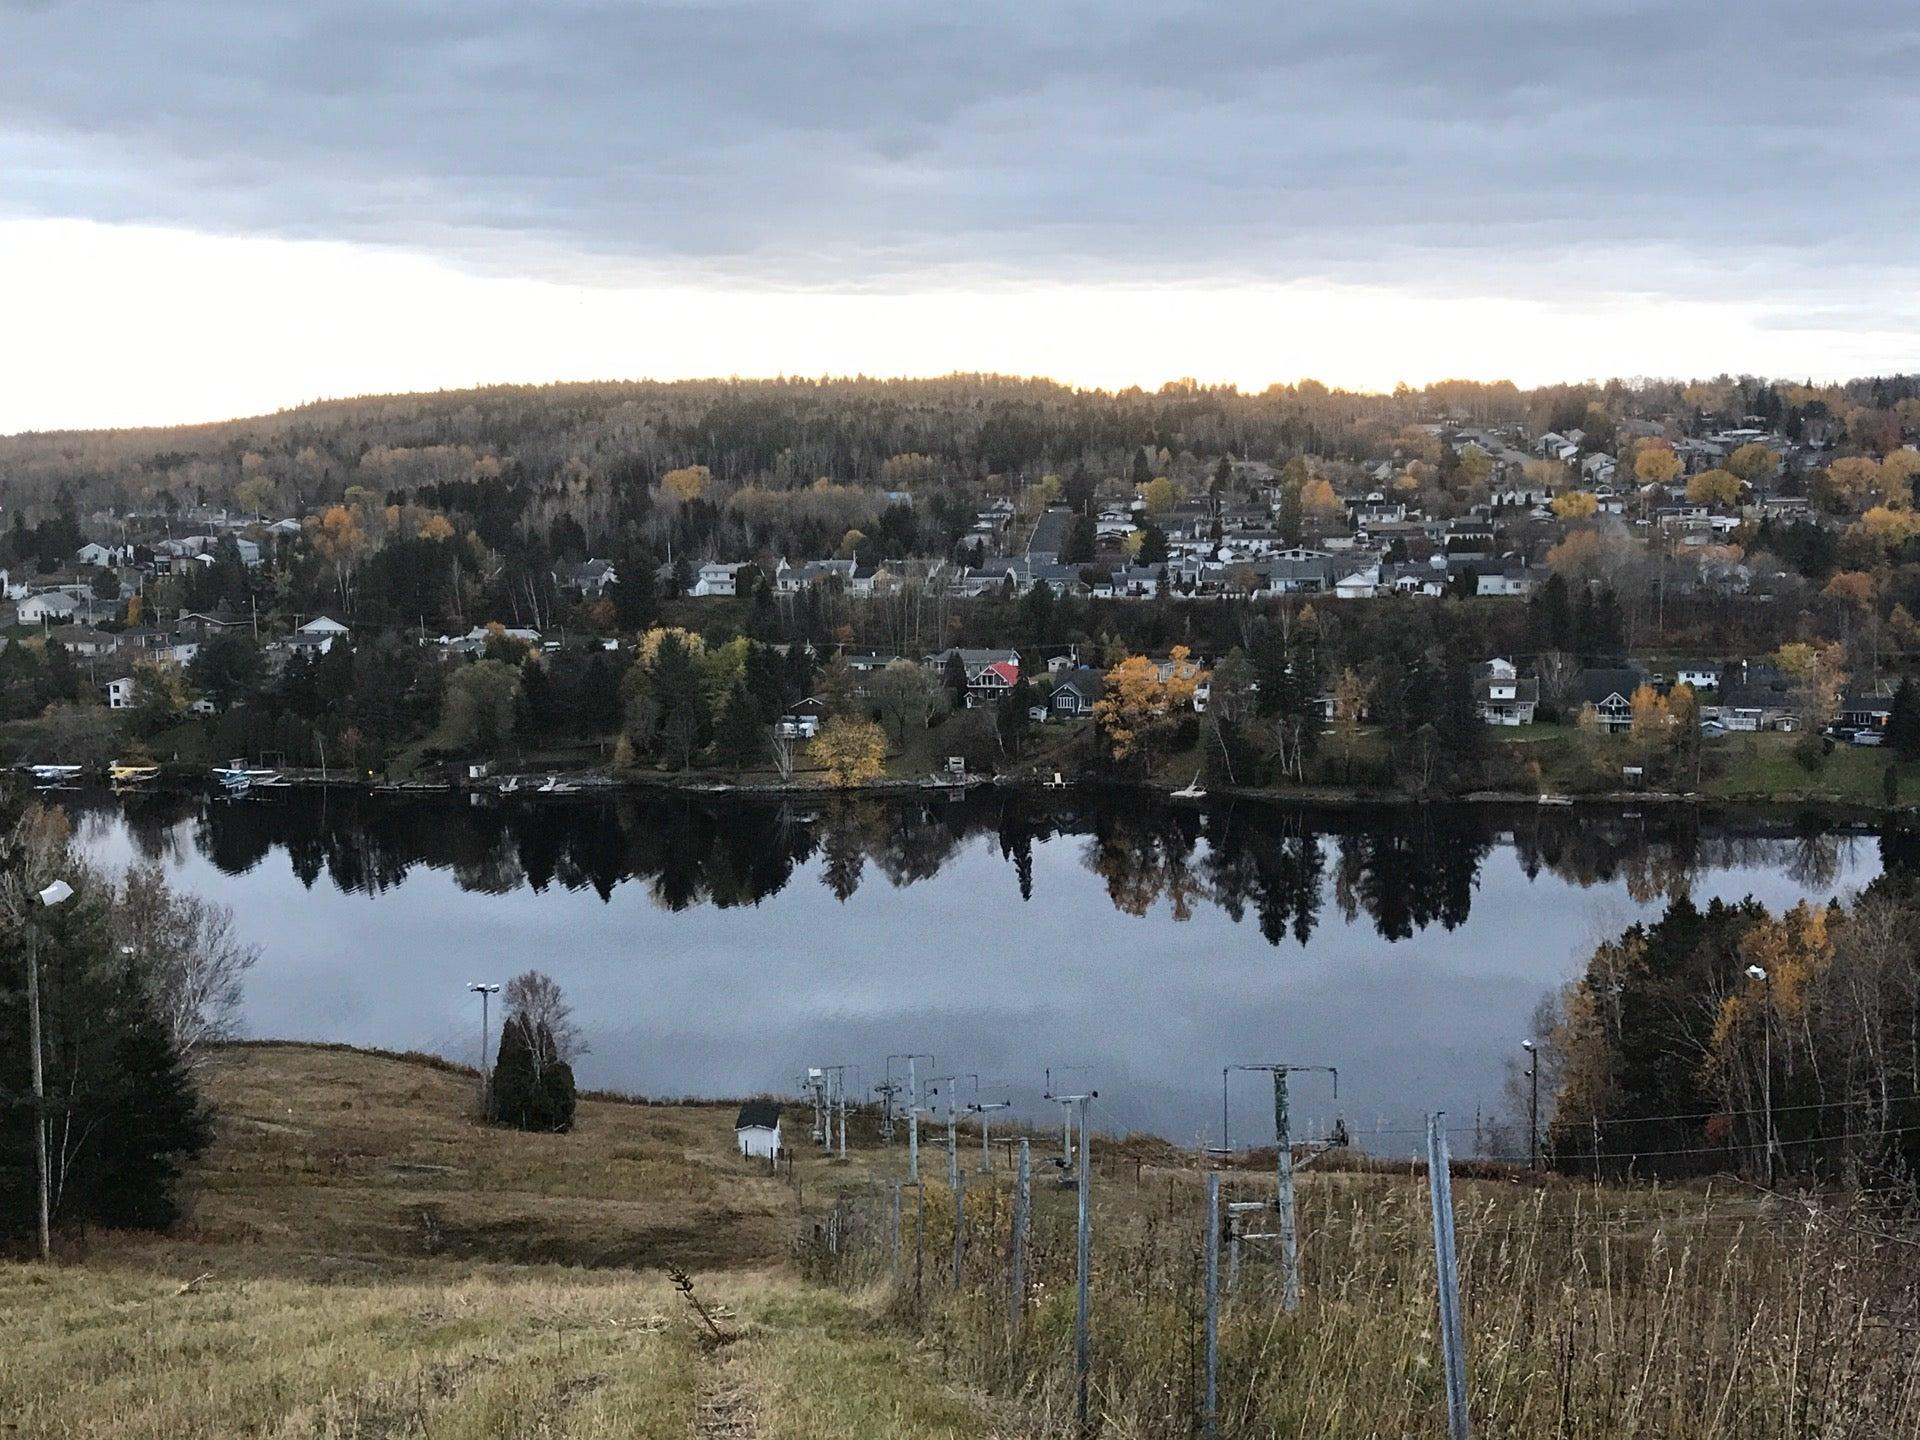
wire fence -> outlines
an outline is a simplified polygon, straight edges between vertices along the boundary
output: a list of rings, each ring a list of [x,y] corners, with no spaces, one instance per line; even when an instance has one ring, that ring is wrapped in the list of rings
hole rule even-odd
[[[1846,1437],[1920,1433],[1920,1232],[1896,1209],[1785,1196],[1742,1182],[1626,1190],[1569,1182],[1519,1184],[1458,1179],[1451,1210],[1462,1303],[1467,1408],[1479,1434],[1526,1436]],[[1272,1173],[1217,1171],[1218,1205],[1210,1210],[1204,1169],[1144,1164],[1096,1140],[1090,1184],[1088,1429],[1123,1435],[1448,1434],[1433,1217],[1427,1178],[1412,1168],[1303,1174],[1297,1192],[1299,1309],[1289,1314]],[[1076,1433],[1077,1195],[1065,1166],[1035,1163],[1024,1214],[1015,1166],[965,1174],[957,1204],[942,1157],[927,1154],[921,1186],[880,1180],[840,1198],[797,1242],[802,1269],[822,1281],[875,1293],[889,1316],[938,1354],[951,1374],[1016,1402],[1039,1433]],[[1216,1286],[1208,1286],[1208,1230],[1217,1237]]]

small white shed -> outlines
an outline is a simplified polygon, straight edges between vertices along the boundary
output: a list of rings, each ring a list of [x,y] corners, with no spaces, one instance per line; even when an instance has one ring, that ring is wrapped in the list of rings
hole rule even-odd
[[[736,1141],[741,1155],[777,1161],[781,1152],[780,1119],[781,1108],[778,1103],[767,1100],[753,1100],[743,1104],[736,1119]]]

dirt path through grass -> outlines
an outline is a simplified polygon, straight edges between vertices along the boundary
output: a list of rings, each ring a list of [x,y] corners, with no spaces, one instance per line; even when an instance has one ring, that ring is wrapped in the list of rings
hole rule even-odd
[[[695,1408],[695,1440],[754,1440],[759,1434],[757,1413],[741,1351],[748,1341],[735,1339],[707,1347],[698,1372]]]

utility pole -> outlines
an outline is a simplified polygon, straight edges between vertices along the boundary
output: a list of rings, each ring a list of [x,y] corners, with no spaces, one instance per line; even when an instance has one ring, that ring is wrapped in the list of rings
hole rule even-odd
[[[1076,1360],[1076,1415],[1079,1428],[1083,1434],[1087,1428],[1091,1353],[1090,1346],[1090,1243],[1091,1233],[1089,1145],[1087,1127],[1087,1105],[1098,1093],[1096,1089],[1067,1095],[1046,1094],[1045,1098],[1057,1101],[1068,1107],[1068,1126],[1072,1125],[1076,1109],[1080,1133],[1077,1174],[1075,1180],[1077,1195],[1075,1356]],[[1047,1078],[1051,1086],[1051,1069]]]
[[[1206,1208],[1204,1241],[1205,1271],[1205,1387],[1202,1417],[1204,1435],[1210,1439],[1217,1434],[1218,1319],[1219,1306],[1220,1177],[1217,1170],[1206,1175]]]
[[[1757,964],[1746,967],[1745,975],[1758,985],[1765,986],[1766,1009],[1763,1013],[1763,1097],[1765,1153],[1764,1158],[1764,1177],[1767,1188],[1772,1189],[1776,1180],[1774,1121],[1771,1099],[1771,1020],[1773,1004],[1768,972]],[[1595,1178],[1598,1183],[1597,1144]]]
[[[1444,1375],[1448,1405],[1448,1440],[1470,1440],[1471,1433],[1468,1409],[1464,1346],[1450,1182],[1450,1167],[1443,1111],[1429,1115],[1427,1121],[1430,1194],[1436,1265],[1438,1315],[1443,1354]]]
[[[42,1025],[37,962],[38,926],[34,916],[23,916],[29,932],[28,961],[28,998],[37,1182],[37,1236],[39,1256],[43,1262],[51,1259],[50,1226],[51,1183],[48,1150],[48,1121],[44,1082]],[[42,909],[52,909],[73,896],[72,887],[63,879],[57,878],[33,897]]]
[[[887,1068],[882,1082],[875,1084],[874,1093],[881,1098],[882,1106],[880,1125],[880,1135],[883,1142],[890,1144],[893,1138],[893,1099],[902,1087],[892,1078],[891,1063],[897,1057],[889,1055],[887,1059]]]
[[[845,1071],[858,1068],[849,1064],[819,1067],[828,1080],[826,1120],[827,1128],[827,1149],[831,1152],[834,1147],[834,1119],[836,1104],[838,1113],[838,1154],[842,1161],[847,1160],[847,1117]]]
[[[1030,1209],[1030,1164],[1029,1141],[1023,1137],[1019,1143],[1011,1234],[1009,1318],[1010,1335],[1017,1339],[1024,1311],[1026,1246]]]
[[[1529,1164],[1531,1169],[1538,1170],[1540,1161],[1538,1119],[1539,1058],[1535,1042],[1530,1039],[1520,1042],[1528,1057],[1528,1066],[1526,1074],[1530,1081],[1530,1097]]]
[[[488,1041],[490,1032],[489,1015],[489,1004],[491,996],[500,992],[502,987],[496,983],[470,983],[467,988],[469,992],[479,994],[482,1001],[482,1024],[480,1054],[480,1090],[481,1112],[483,1119],[490,1113],[490,1078],[487,1066]]]
[[[1337,1067],[1292,1065],[1280,1063],[1231,1065],[1230,1069],[1270,1072],[1273,1078],[1276,1143],[1276,1209],[1283,1287],[1283,1308],[1290,1313],[1297,1310],[1300,1296],[1295,1195],[1292,1165],[1288,1074],[1298,1071],[1327,1072],[1333,1077],[1334,1096],[1337,1100]]]
[[[948,1075],[929,1079],[929,1095],[939,1095],[942,1084],[946,1087],[947,1177],[953,1208],[952,1283],[957,1290],[962,1278],[964,1235],[964,1214],[963,1181],[959,1170],[957,1148],[957,1104],[955,1092],[959,1075]]]
[[[984,1103],[976,1101],[968,1107],[980,1116],[981,1158],[980,1173],[985,1174],[991,1173],[989,1126],[989,1116],[991,1112],[1012,1107],[1010,1101]]]
[[[894,1059],[905,1059],[908,1067],[909,1167],[909,1182],[918,1185],[920,1181],[918,1152],[919,1142],[920,1093],[916,1076],[916,1061],[924,1058],[932,1065],[934,1057],[928,1053],[889,1056],[889,1063]]]

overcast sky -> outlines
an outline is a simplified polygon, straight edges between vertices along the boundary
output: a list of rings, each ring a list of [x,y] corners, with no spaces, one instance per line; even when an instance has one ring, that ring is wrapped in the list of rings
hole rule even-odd
[[[1832,377],[1916,365],[1916,189],[1906,171],[1920,128],[1911,79],[1920,58],[1920,10],[1888,5],[1342,0],[1337,3],[910,3],[906,0],[634,3],[348,0],[0,1],[0,429],[203,419],[370,389],[599,375],[1006,369],[1111,385],[1191,374],[1254,385],[1306,375],[1377,387],[1453,374],[1543,379],[1742,370]]]

